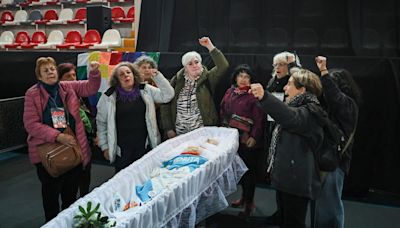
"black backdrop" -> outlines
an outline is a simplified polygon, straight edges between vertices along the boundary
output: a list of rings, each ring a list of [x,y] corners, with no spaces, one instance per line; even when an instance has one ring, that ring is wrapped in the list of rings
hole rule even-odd
[[[142,2],[142,9],[137,51],[161,51],[159,68],[169,79],[181,67],[180,62],[181,55],[188,50],[196,50],[202,53],[206,65],[211,66],[211,60],[203,48],[198,45],[196,40],[202,35],[209,35],[217,47],[224,51],[232,67],[244,62],[255,68],[256,76],[255,80],[265,84],[270,77],[272,58],[274,53],[284,50],[297,50],[304,66],[316,72],[314,56],[320,53],[327,55],[329,67],[342,67],[352,71],[363,92],[364,103],[361,109],[350,175],[346,179],[346,188],[352,191],[366,191],[370,188],[392,193],[400,194],[400,183],[398,179],[400,172],[400,135],[397,131],[400,127],[400,58],[396,57],[398,53],[399,5],[396,0],[389,0],[384,3],[372,1],[331,1],[303,0],[299,1],[241,0],[147,0]],[[13,51],[0,53],[0,99],[23,96],[27,88],[35,83],[34,67],[36,58],[40,56],[52,56],[59,62],[76,62],[78,52],[30,52]],[[229,72],[220,84],[214,99],[219,103],[228,85]],[[304,38],[304,29],[297,32],[300,28],[307,28],[305,31],[315,31],[316,36]],[[258,31],[260,40],[253,41],[255,36],[250,36],[251,32]],[[6,129],[0,126],[0,130],[5,133],[15,129]],[[326,28],[331,28],[328,33],[332,35],[325,38]],[[250,31],[241,33],[242,27]],[[335,16],[334,12],[344,12]],[[330,42],[326,42],[326,38],[332,38]],[[0,123],[4,120],[0,114]],[[377,32],[360,32],[364,30]],[[313,39],[318,41],[316,47]],[[15,118],[21,121],[21,116]]]
[[[204,35],[210,36],[219,46],[223,51],[233,53],[275,53],[282,50],[297,50],[300,55],[305,54],[315,55],[322,53],[328,55],[367,56],[399,56],[400,12],[400,2],[396,0],[377,1],[373,0],[330,0],[326,1],[314,0],[175,0],[147,0],[142,2],[138,49],[142,50],[179,51],[198,50],[198,45],[193,41]]]
[[[26,90],[36,82],[36,77],[34,72],[35,68],[36,58],[43,56],[49,56],[54,58],[58,63],[67,62],[76,63],[77,57],[78,52],[55,52],[39,51],[35,52],[29,51],[7,51],[9,52],[2,51],[0,54],[0,99],[16,97],[20,96],[24,96]]]

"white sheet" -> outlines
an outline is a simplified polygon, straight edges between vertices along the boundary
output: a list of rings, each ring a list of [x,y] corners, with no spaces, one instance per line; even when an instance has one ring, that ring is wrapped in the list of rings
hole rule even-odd
[[[85,206],[89,200],[95,205],[99,202],[102,214],[117,219],[117,227],[194,227],[196,223],[222,210],[229,205],[224,197],[234,192],[241,177],[248,168],[237,154],[238,144],[238,133],[236,129],[216,127],[204,127],[164,142],[128,167],[121,171],[108,181],[84,197],[78,200],[43,227],[73,227],[74,222],[73,218],[78,212],[78,205]],[[134,197],[132,193],[136,185],[142,184],[151,177],[151,172],[163,162],[177,155],[188,146],[196,146],[203,145],[208,138],[218,139],[219,145],[207,144],[207,149],[217,153],[211,155],[209,151],[203,155],[210,160],[184,178],[156,196],[152,200],[140,207],[135,207],[123,212],[113,213],[110,206],[113,199],[113,195],[118,192],[126,201]]]

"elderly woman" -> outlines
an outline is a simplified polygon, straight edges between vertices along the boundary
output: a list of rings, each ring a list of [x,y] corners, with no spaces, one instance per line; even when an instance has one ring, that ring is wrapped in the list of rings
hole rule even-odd
[[[38,177],[42,184],[42,195],[46,221],[48,221],[55,217],[60,211],[59,200],[61,194],[62,210],[70,206],[76,199],[78,187],[80,170],[86,167],[91,158],[91,153],[85,132],[84,126],[79,113],[80,104],[79,97],[86,97],[95,94],[99,89],[101,81],[98,62],[92,62],[90,66],[89,80],[79,81],[66,81],[60,82],[56,63],[54,59],[50,57],[41,57],[37,59],[35,71],[38,83],[28,89],[25,95],[25,99],[23,119],[25,128],[28,134],[28,143],[29,155],[31,162],[36,166]],[[66,145],[80,145],[83,161],[82,166],[78,166],[58,177],[53,177],[46,171],[41,162],[37,147],[42,144],[56,141]],[[66,126],[66,122],[60,120],[67,120],[69,124],[76,136],[76,141],[73,136],[62,133],[66,129],[58,126]],[[63,118],[58,118],[61,114]]]
[[[147,83],[153,86],[156,86],[155,82],[152,79],[152,71],[153,69],[157,69],[157,63],[151,57],[143,55],[136,59],[134,63],[137,67],[139,71],[142,81]]]
[[[290,72],[297,68],[301,67],[300,62],[298,56],[290,52],[285,51],[277,54],[273,57],[273,65],[272,77],[269,81],[267,85],[266,90],[271,93],[275,96],[282,101],[284,101],[284,87],[287,83],[290,77]],[[268,115],[267,121],[265,125],[265,134],[264,147],[269,148],[270,143],[273,129],[275,124],[272,118]],[[279,225],[281,222],[281,218],[279,210],[279,207],[277,207],[277,211],[270,216],[266,217],[266,223],[272,225]],[[278,197],[275,198],[278,200]],[[279,203],[276,204],[279,205]]]
[[[272,134],[272,138],[268,158],[268,170],[271,174],[271,185],[278,190],[278,201],[283,220],[282,227],[305,227],[305,218],[309,201],[316,198],[320,192],[321,186],[320,178],[314,154],[322,143],[324,133],[322,128],[318,123],[316,115],[320,114],[324,111],[320,106],[317,98],[322,92],[322,88],[321,83],[317,75],[305,69],[302,69],[293,73],[284,89],[286,97],[285,103],[276,98],[269,93],[264,91],[263,87],[259,84],[252,84],[251,91],[255,97],[259,99],[260,104],[263,110],[275,120],[276,124]],[[318,110],[318,112],[310,111],[312,110]]]
[[[287,52],[285,52],[287,51],[276,54],[273,58],[273,65],[272,77],[268,83],[267,88],[268,91],[271,92],[283,93],[283,88],[287,83],[289,79],[291,69],[297,67],[301,67],[298,57],[293,53]]]
[[[256,144],[261,144],[263,132],[263,127],[264,113],[257,104],[257,99],[252,94],[248,93],[250,86],[253,74],[250,67],[244,64],[236,67],[232,75],[231,84],[232,82],[232,87],[227,90],[220,105],[220,117],[224,124],[229,127],[237,127],[241,135],[238,153],[245,163],[249,170],[245,174],[241,179],[242,191],[242,195],[241,199],[235,201],[230,205],[233,207],[240,207],[244,206],[244,211],[239,214],[242,217],[248,217],[255,207],[254,201],[254,197],[256,181],[257,155]],[[242,128],[229,123],[235,118],[243,120],[247,124]]]
[[[203,126],[217,125],[218,121],[218,117],[213,98],[213,92],[216,86],[225,73],[229,66],[228,62],[220,50],[216,49],[208,37],[202,37],[199,41],[200,45],[207,48],[216,66],[209,70],[202,64],[202,59],[199,53],[192,51],[183,55],[182,60],[182,64],[184,68],[177,72],[170,82],[175,90],[175,96],[171,102],[161,107],[162,126],[168,138],[172,138],[178,135],[186,133]]]
[[[158,88],[147,84],[141,84],[140,74],[136,67],[131,63],[127,62],[120,62],[114,69],[110,77],[110,87],[100,98],[97,106],[98,112],[96,118],[97,122],[98,144],[103,152],[104,157],[112,163],[115,163],[115,170],[118,172],[143,156],[146,152],[146,146],[153,148],[157,146],[161,140],[157,125],[155,103],[165,103],[170,101],[174,95],[174,91],[167,80],[157,69],[152,69],[152,80],[154,80]]]

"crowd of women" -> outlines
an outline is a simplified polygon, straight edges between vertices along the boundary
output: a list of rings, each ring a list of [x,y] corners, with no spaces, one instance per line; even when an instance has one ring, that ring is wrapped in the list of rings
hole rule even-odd
[[[163,133],[165,139],[172,138],[204,126],[222,126],[236,128],[239,132],[239,155],[250,170],[241,179],[242,197],[231,203],[231,207],[243,207],[240,217],[245,218],[250,217],[255,207],[254,200],[258,155],[260,151],[267,154],[267,171],[271,185],[276,191],[277,212],[265,221],[284,227],[305,227],[307,205],[312,204],[312,226],[317,227],[344,227],[344,216],[341,195],[344,175],[349,169],[351,149],[347,150],[339,168],[321,178],[314,153],[322,143],[324,132],[315,115],[326,113],[340,126],[347,136],[356,128],[360,93],[350,74],[344,69],[328,70],[326,57],[321,56],[315,57],[320,75],[301,67],[298,56],[289,52],[283,52],[274,56],[272,78],[265,89],[258,83],[252,84],[254,74],[250,66],[242,64],[234,68],[230,85],[220,103],[220,110],[215,109],[214,96],[217,85],[228,71],[229,63],[221,51],[215,47],[209,37],[201,37],[198,43],[208,50],[215,66],[210,69],[203,65],[201,55],[193,51],[182,55],[182,67],[169,82],[157,68],[157,64],[152,58],[144,56],[137,59],[135,63],[121,62],[115,67],[109,79],[109,87],[100,97],[96,110],[91,110],[85,98],[94,94],[99,90],[101,77],[98,62],[91,62],[88,80],[76,80],[75,65],[67,63],[57,65],[52,57],[41,57],[37,59],[35,72],[38,83],[29,88],[25,96],[24,124],[27,131],[30,160],[36,167],[38,177],[42,185],[42,198],[46,221],[50,220],[75,201],[79,190],[80,196],[87,194],[89,190],[92,151],[99,147],[104,157],[114,164],[116,173],[127,167],[161,142]],[[57,177],[51,176],[43,166],[36,147],[47,142],[59,142],[66,145],[80,145],[83,160],[82,164]],[[63,133],[65,124],[70,125],[77,137]],[[56,113],[66,118],[55,118]],[[58,203],[61,196],[61,209]],[[67,122],[60,125],[57,121]]]

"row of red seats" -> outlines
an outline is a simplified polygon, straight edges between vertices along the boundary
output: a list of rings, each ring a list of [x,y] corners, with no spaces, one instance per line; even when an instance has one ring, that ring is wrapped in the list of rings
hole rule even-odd
[[[0,19],[0,24],[5,25],[3,26],[9,25],[32,24],[47,24],[57,22],[60,24],[73,24],[82,23],[86,21],[86,8],[78,8],[75,13],[75,17],[72,17],[72,9],[65,8],[60,13],[60,17],[57,16],[57,12],[54,12],[54,10],[48,10],[44,18],[39,10],[34,10],[30,12],[28,17],[25,10],[18,10],[15,15],[14,19],[12,19],[12,14],[8,11],[4,11]],[[51,19],[53,18],[59,18],[57,19]]]
[[[41,19],[35,19],[31,23],[38,24],[52,24],[53,22],[68,23],[78,23],[85,20],[87,16],[86,15],[86,8],[81,8],[77,10],[75,14],[75,18],[72,18],[72,9],[65,8],[60,13],[60,17],[63,12],[67,12],[63,16],[59,18],[57,11],[53,9],[47,10],[44,15]],[[133,6],[129,8],[126,15],[123,8],[119,6],[116,6],[111,9],[112,19],[113,22],[116,23],[122,22],[131,23],[134,21],[135,8]],[[2,12],[0,19],[0,24],[5,25],[10,22],[14,21],[14,16],[12,12],[8,10]],[[28,21],[27,13],[22,10],[17,11],[15,20],[18,20],[18,23],[24,22]],[[30,15],[34,12],[36,13],[33,16],[37,18],[40,17],[40,11],[33,10]],[[16,18],[18,14],[18,19]]]
[[[82,49],[86,49],[95,44],[101,43],[101,36],[97,30],[89,30],[84,34],[83,40],[79,31],[75,30],[70,30],[67,34],[64,42],[59,44],[55,45],[56,48],[65,49],[71,49],[75,48]],[[47,42],[47,37],[44,31],[35,31],[30,38],[29,34],[25,31],[21,31],[16,34],[14,43],[4,45],[4,48],[20,49],[23,48],[34,48],[40,44],[43,44]]]
[[[132,2],[133,4],[133,0],[28,0],[24,1],[16,0],[2,0],[1,3],[2,6],[13,5],[17,6],[18,7],[25,7],[39,5],[54,5],[60,3],[60,2],[66,4],[86,4],[104,2]]]

